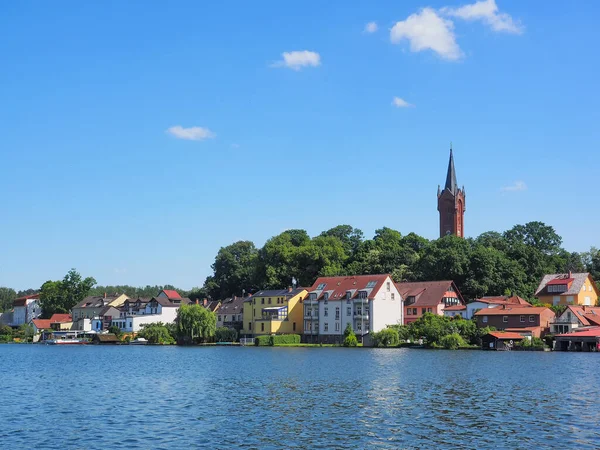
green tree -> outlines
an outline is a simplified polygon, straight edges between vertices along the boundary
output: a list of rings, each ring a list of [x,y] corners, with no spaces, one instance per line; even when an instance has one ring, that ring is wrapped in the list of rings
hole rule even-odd
[[[352,324],[347,324],[347,325],[344,331],[344,335],[343,346],[346,347],[355,347],[358,345],[358,341],[356,336],[351,325]]]
[[[13,301],[17,298],[17,294],[14,289],[6,287],[0,287],[0,312],[6,311],[10,311],[12,308]]]
[[[289,285],[292,277],[296,277],[300,284],[310,285],[314,280],[305,279],[298,274],[305,272],[301,265],[299,256],[302,248],[310,242],[310,238],[305,230],[288,230],[268,240],[263,247],[259,250],[257,266],[257,281],[261,288],[270,289],[276,289],[285,287]]]
[[[397,329],[390,327],[391,328],[386,328],[376,333],[372,333],[373,345],[376,347],[397,347],[399,344],[399,334]]]
[[[117,337],[118,337],[119,339],[122,334],[122,332],[120,328],[115,325],[111,325],[108,329],[108,332],[113,334]]]
[[[138,335],[143,338],[147,340],[151,344],[157,344],[170,345],[175,343],[175,339],[171,335],[168,328],[164,323],[158,322],[159,323],[143,324],[141,329]]]
[[[364,235],[362,231],[349,225],[339,225],[321,233],[321,236],[326,237],[335,237],[341,242],[346,255],[350,258],[354,257],[361,245],[364,239]]]
[[[440,345],[446,349],[456,350],[456,349],[467,346],[463,337],[458,333],[453,333],[448,335],[443,336],[440,341]]]
[[[216,327],[216,317],[214,313],[199,305],[182,305],[178,310],[176,319],[178,342],[186,345],[204,342],[215,335]]]
[[[215,337],[215,342],[233,342],[237,341],[238,334],[236,330],[224,327],[216,328]]]
[[[83,279],[75,269],[71,269],[66,275],[62,281],[48,281],[42,285],[40,293],[40,301],[42,309],[42,317],[49,318],[56,313],[69,313],[73,307],[87,296],[91,289],[96,283],[95,278],[89,277]]]
[[[522,244],[532,247],[547,255],[551,255],[559,253],[561,249],[562,239],[555,231],[554,228],[538,221],[534,221],[523,225],[517,225],[504,233],[504,237],[511,245]]]
[[[214,273],[205,285],[205,287],[210,297],[214,299],[224,299],[232,295],[242,296],[242,290],[248,292],[252,292],[258,288],[255,281],[256,277],[258,252],[253,242],[249,241],[239,241],[227,246],[221,248],[218,252],[212,267]]]

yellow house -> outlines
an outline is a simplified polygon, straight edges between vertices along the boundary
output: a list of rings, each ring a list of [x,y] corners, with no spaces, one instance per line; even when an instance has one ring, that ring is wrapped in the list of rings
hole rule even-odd
[[[589,273],[569,273],[563,274],[557,274],[545,275],[537,289],[535,295],[541,303],[553,305],[576,305],[597,306],[599,295],[599,291],[594,281]]]
[[[247,335],[292,334],[303,334],[303,307],[302,302],[308,293],[306,289],[301,288],[291,289],[281,290],[263,290],[258,292],[251,297],[245,300],[243,310],[243,327],[241,333]]]

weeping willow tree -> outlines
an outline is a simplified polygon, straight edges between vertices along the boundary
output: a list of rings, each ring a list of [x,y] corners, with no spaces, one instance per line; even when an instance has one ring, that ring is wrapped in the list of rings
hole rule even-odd
[[[216,327],[216,317],[214,313],[199,305],[183,305],[178,309],[176,323],[178,342],[186,345],[203,342],[215,335]]]

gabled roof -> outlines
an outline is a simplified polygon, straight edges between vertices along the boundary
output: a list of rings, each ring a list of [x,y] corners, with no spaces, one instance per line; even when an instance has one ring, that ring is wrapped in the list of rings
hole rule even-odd
[[[51,320],[49,319],[33,319],[32,322],[35,326],[36,328],[40,330],[49,329],[51,328]]]
[[[40,294],[33,294],[31,295],[23,296],[15,299],[14,301],[13,299],[13,306],[15,307],[26,306],[27,304],[27,300],[35,300],[40,298]]]
[[[392,283],[390,274],[378,274],[376,275],[362,275],[329,277],[321,277],[316,280],[312,287],[308,288],[309,292],[317,294],[317,300],[323,299],[324,293],[328,293],[329,300],[336,300],[345,299],[347,291],[351,293],[351,298],[357,298],[359,291],[367,292],[367,299],[374,299],[376,295],[383,286],[388,278]]]
[[[70,314],[52,314],[52,317],[50,317],[50,323],[60,323],[70,322],[74,321]]]
[[[497,339],[516,340],[521,340],[525,337],[517,332],[515,332],[493,331],[488,333],[488,335],[490,335]]]
[[[452,289],[456,294],[461,303],[464,303],[463,297],[452,280],[444,280],[442,281],[408,282],[400,283],[396,283],[396,286],[402,297],[406,302],[408,297],[415,297],[415,302],[409,306],[434,306],[440,304],[443,300],[445,293]]]
[[[444,308],[444,311],[460,311],[465,310],[468,308],[464,305],[455,305],[451,306]]]
[[[600,307],[596,307],[575,305],[569,305],[565,310],[561,316],[567,312],[571,312],[579,321],[583,326],[596,325],[600,325]]]
[[[109,296],[89,296],[85,298],[80,302],[76,304],[74,308],[95,308],[102,307],[113,301],[117,299],[121,295],[111,295]]]
[[[218,310],[218,314],[239,314],[242,312],[243,306],[245,299],[244,297],[233,297],[225,300],[221,305]]]
[[[598,291],[597,287],[587,271],[583,273],[574,273],[552,274],[545,275],[542,279],[535,293],[536,297],[540,295],[577,295],[581,290],[586,280],[589,277],[597,293]],[[555,285],[558,284],[567,284],[568,288],[565,292],[557,293],[550,293],[546,290],[548,285]]]
[[[182,298],[178,292],[174,290],[162,290],[161,292],[165,294],[169,299],[180,299]]]
[[[481,298],[473,301],[474,302],[479,302],[488,304],[507,305],[514,305],[531,306],[531,304],[522,298],[518,296],[514,296],[510,297],[506,296],[485,296]]]
[[[299,294],[307,289],[300,287],[296,287],[298,288],[292,290],[288,289],[268,290],[261,290],[255,293],[252,297],[246,298],[246,300],[250,300],[255,297],[293,297]]]
[[[488,308],[480,310],[473,315],[478,316],[501,315],[539,315],[545,312],[551,312],[553,311],[546,307],[535,307],[517,306],[513,307],[505,306],[507,307],[499,306],[501,307]]]

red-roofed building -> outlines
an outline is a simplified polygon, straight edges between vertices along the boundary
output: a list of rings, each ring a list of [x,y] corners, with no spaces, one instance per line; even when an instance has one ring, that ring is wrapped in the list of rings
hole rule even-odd
[[[408,324],[417,320],[425,313],[431,313],[436,315],[443,316],[446,308],[465,304],[463,297],[453,281],[445,281],[409,282],[395,284],[404,301],[404,324]]]
[[[389,325],[402,324],[402,298],[390,275],[386,274],[366,275],[331,277],[322,277],[317,279],[311,288],[308,288],[308,295],[304,301],[304,331],[305,339],[309,341],[330,342],[341,342],[345,328],[349,323],[359,339],[366,337],[370,332],[377,332]]]
[[[564,334],[572,332],[581,327],[596,326],[600,326],[600,307],[573,305],[569,305],[560,316],[557,316],[551,323],[551,332],[555,334]]]
[[[479,299],[477,299],[467,304],[467,312],[465,318],[471,319],[477,311],[488,308],[494,308],[500,306],[521,306],[528,307],[532,306],[530,303],[518,296],[486,296]]]
[[[549,332],[550,322],[554,319],[555,315],[553,311],[546,307],[520,306],[503,305],[498,307],[483,309],[475,313],[474,316],[477,320],[477,324],[480,328],[488,326],[494,327],[498,330],[514,331],[519,330],[530,331],[533,337],[542,337]]]
[[[178,299],[181,300],[182,298],[178,292],[174,290],[163,290],[158,294],[157,298],[163,297],[172,300]]]
[[[487,350],[511,350],[515,343],[522,341],[524,339],[530,339],[530,335],[524,335],[528,333],[498,331],[494,331],[482,336],[482,349]]]
[[[10,325],[14,327],[17,327],[26,323],[31,323],[32,320],[37,318],[41,315],[42,311],[39,301],[39,293],[31,295],[20,297],[13,301],[13,316]]]
[[[598,301],[600,292],[595,282],[589,273],[576,273],[571,272],[562,274],[553,274],[545,275],[541,281],[534,295],[539,299],[541,303],[556,305],[576,305],[595,306]]]
[[[600,351],[600,326],[595,326],[578,329],[569,333],[555,335],[555,340],[554,349],[558,351]]]
[[[45,330],[69,330],[72,325],[72,318],[70,314],[53,314],[50,319],[35,319],[31,322],[34,328],[35,335]]]

